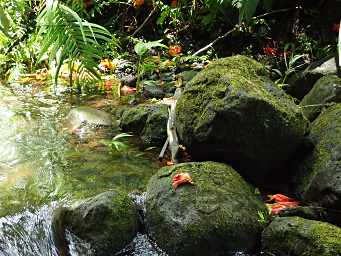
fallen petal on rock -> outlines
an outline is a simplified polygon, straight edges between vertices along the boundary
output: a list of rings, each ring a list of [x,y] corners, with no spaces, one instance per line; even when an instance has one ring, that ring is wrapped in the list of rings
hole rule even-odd
[[[176,190],[176,188],[182,184],[194,184],[190,175],[188,174],[190,173],[181,173],[177,174],[173,177],[172,182],[173,189]]]

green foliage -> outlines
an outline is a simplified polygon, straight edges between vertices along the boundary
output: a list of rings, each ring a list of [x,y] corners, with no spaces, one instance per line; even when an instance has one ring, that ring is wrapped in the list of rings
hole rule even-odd
[[[129,147],[127,143],[121,140],[127,139],[125,138],[130,137],[133,135],[125,133],[121,133],[117,135],[112,139],[112,140],[110,145],[112,150],[120,151],[125,150]]]
[[[148,52],[153,48],[158,48],[156,47],[163,48],[167,48],[167,46],[161,43],[163,41],[161,40],[156,40],[158,41],[142,42],[137,42],[134,48],[135,53],[138,55],[137,74],[137,79],[136,88],[138,93],[140,93],[142,89],[140,85],[141,78],[142,78],[145,73],[149,70],[156,68],[156,67],[153,62],[149,57],[148,59]]]
[[[43,36],[42,45],[43,43],[40,57],[47,52],[49,55],[49,63],[55,63],[55,68],[53,74],[56,85],[58,76],[61,67],[65,62],[69,63],[70,83],[72,86],[72,72],[76,61],[80,63],[76,70],[79,78],[99,79],[98,70],[98,63],[102,55],[102,51],[100,41],[107,42],[111,39],[111,34],[104,28],[96,24],[90,23],[80,18],[78,14],[68,7],[56,1],[51,4],[46,4],[46,6],[41,12],[37,20],[39,28],[39,35]]]
[[[232,0],[232,5],[238,9],[239,9],[239,21],[240,23],[245,22],[249,22],[255,13],[258,5],[259,4],[259,0]]]
[[[7,14],[3,8],[4,7],[0,6],[0,32],[1,32],[8,37],[10,37],[9,33],[10,21]]]

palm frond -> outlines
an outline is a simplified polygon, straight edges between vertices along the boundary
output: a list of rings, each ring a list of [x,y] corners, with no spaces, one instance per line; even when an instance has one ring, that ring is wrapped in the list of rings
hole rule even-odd
[[[67,61],[73,62],[77,60],[81,63],[79,70],[83,76],[86,74],[95,78],[99,78],[98,71],[98,63],[102,55],[102,51],[100,42],[108,42],[111,38],[111,34],[104,28],[96,24],[90,23],[80,18],[78,14],[68,7],[56,1],[51,4],[47,4],[38,17],[37,22],[39,29],[39,35],[43,35],[42,49],[40,57],[47,53],[48,53],[50,62],[54,60],[56,61],[56,66],[55,83],[57,83],[58,75],[61,66]]]

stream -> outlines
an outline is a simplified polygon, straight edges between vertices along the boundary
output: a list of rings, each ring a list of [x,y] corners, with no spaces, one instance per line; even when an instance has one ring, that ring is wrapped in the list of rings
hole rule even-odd
[[[87,106],[88,102],[77,100],[73,102],[67,94],[61,94],[57,96],[47,90],[38,90],[29,85],[15,85],[8,87],[0,84],[0,239],[0,255],[8,256],[58,255],[52,238],[51,223],[54,209],[61,206],[69,206],[78,200],[86,198],[111,189],[116,189],[138,193],[143,191],[148,180],[158,167],[158,163],[150,157],[148,152],[138,149],[132,145],[123,152],[109,150],[108,144],[113,136],[120,131],[116,128],[71,129],[65,122],[67,114],[78,105]],[[118,255],[163,255],[147,238],[146,235],[138,234],[128,249]],[[72,256],[81,255],[93,255],[90,246],[73,235],[68,233],[69,247]]]

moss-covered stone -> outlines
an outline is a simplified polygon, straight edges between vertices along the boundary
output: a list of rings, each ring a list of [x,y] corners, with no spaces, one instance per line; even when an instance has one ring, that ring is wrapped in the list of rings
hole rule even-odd
[[[53,220],[60,226],[62,222],[64,226],[79,237],[90,243],[96,252],[96,255],[107,255],[119,251],[133,239],[137,232],[138,226],[138,216],[137,211],[132,201],[127,194],[111,191],[109,192],[105,192],[95,197],[83,201],[76,206],[70,209],[64,209],[63,213],[56,216],[62,216],[63,220]]]
[[[307,129],[307,121],[303,116],[300,110],[291,98],[273,84],[266,76],[267,72],[263,66],[254,60],[244,56],[235,56],[215,61],[193,78],[187,85],[177,104],[176,112],[177,116],[176,126],[181,143],[185,145],[194,159],[199,160],[216,160],[225,161],[233,165],[239,170],[246,172],[246,176],[253,178],[258,175],[258,180],[264,179],[270,173],[280,169],[299,146]]]
[[[311,202],[326,207],[337,209],[341,209],[341,104],[335,104],[335,105],[325,110],[312,124],[310,138],[313,142],[315,147],[311,153],[306,158],[301,165],[296,178],[297,186],[297,194],[306,201]]]
[[[151,144],[162,145],[167,138],[167,133],[168,109],[166,105],[159,104],[155,105],[141,105],[136,107],[130,108],[124,111],[121,118],[120,125],[123,131],[132,132],[140,136],[145,144]]]
[[[341,229],[333,225],[326,223],[312,220],[308,220],[298,217],[282,217],[280,218],[276,218],[264,231],[262,235],[262,250],[266,256],[272,255],[281,256],[330,256],[341,255]]]
[[[318,80],[314,85],[313,89],[305,96],[300,104],[302,108],[304,114],[309,120],[313,121],[318,115],[327,103],[336,102],[341,102],[341,80],[338,76],[334,75],[327,75]]]
[[[267,210],[264,204],[254,193],[253,189],[242,179],[240,175],[229,166],[221,163],[209,162],[193,163],[186,163],[160,169],[151,179],[147,188],[146,211],[147,228],[151,237],[170,255],[193,255],[197,256],[206,255],[231,255],[237,251],[252,251],[257,247],[261,233],[267,219]],[[183,172],[189,173],[193,179],[194,185],[186,184],[179,186],[175,191],[172,187],[172,178],[177,174]]]

